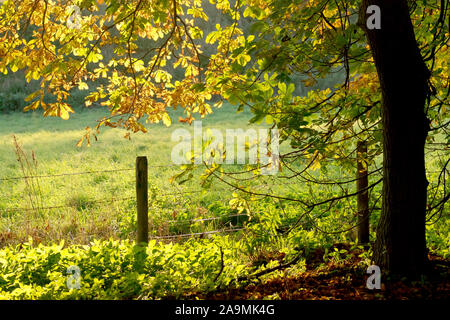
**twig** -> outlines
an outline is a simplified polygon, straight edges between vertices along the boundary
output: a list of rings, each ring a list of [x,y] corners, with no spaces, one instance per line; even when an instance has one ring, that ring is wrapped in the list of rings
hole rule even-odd
[[[219,272],[214,279],[213,282],[216,282],[219,277],[222,273],[224,269],[224,261],[223,256],[224,258],[224,253],[222,247],[218,246],[220,250],[221,254],[221,267]]]
[[[271,273],[275,271],[284,269],[289,267],[294,264],[300,259],[301,255],[301,253],[300,252],[297,256],[290,261],[284,264],[281,264],[275,267],[270,268],[259,272],[255,274],[247,276],[242,276],[238,278],[237,279],[238,282],[253,279]]]

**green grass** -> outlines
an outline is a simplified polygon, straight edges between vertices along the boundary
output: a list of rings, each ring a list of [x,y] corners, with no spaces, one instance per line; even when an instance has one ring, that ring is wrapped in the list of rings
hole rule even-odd
[[[193,131],[187,124],[174,123],[170,128],[160,124],[148,125],[148,133],[133,134],[130,141],[123,138],[126,131],[121,129],[103,128],[97,142],[93,141],[91,146],[76,147],[77,142],[85,132],[85,126],[93,127],[105,114],[105,110],[95,109],[75,113],[68,122],[57,118],[43,118],[41,113],[14,113],[0,116],[0,178],[24,176],[16,156],[13,141],[13,134],[30,159],[32,150],[38,162],[35,175],[55,175],[94,171],[103,171],[121,169],[131,169],[130,171],[110,172],[32,179],[27,182],[39,183],[38,192],[30,190],[24,180],[1,181],[0,186],[0,244],[27,240],[29,235],[39,242],[56,241],[64,239],[70,242],[85,243],[95,238],[121,237],[132,238],[135,227],[135,203],[133,199],[125,201],[108,201],[112,199],[133,198],[135,194],[134,164],[136,156],[147,156],[149,161],[149,182],[151,190],[156,190],[157,200],[151,207],[150,219],[158,224],[169,218],[179,220],[207,217],[213,215],[208,208],[212,203],[215,211],[217,207],[226,207],[231,197],[231,192],[224,185],[216,184],[208,191],[185,196],[180,196],[180,191],[200,191],[199,180],[195,179],[180,186],[169,182],[170,177],[180,172],[180,167],[172,165],[170,158],[172,148],[178,141],[170,141],[173,130],[183,127]],[[224,132],[228,128],[245,128],[251,115],[247,111],[237,116],[232,106],[225,105],[203,121],[203,128],[216,128]],[[160,233],[194,231],[198,230],[188,225],[180,229],[170,225],[156,227]],[[19,210],[33,208],[30,192],[39,207],[69,206],[50,210]],[[181,112],[175,111],[173,115],[176,120]],[[97,200],[105,200],[100,203],[92,203]],[[167,166],[153,169],[152,166]]]
[[[151,194],[155,193],[155,198],[150,200],[150,219],[151,235],[170,235],[219,229],[229,225],[230,219],[225,217],[237,213],[237,207],[250,207],[253,222],[258,221],[253,230],[262,244],[271,239],[268,230],[278,223],[293,224],[304,211],[295,203],[274,201],[260,197],[235,198],[232,189],[220,182],[214,183],[209,189],[190,194],[182,193],[202,190],[199,177],[203,169],[196,169],[194,178],[182,185],[170,182],[170,178],[181,171],[180,167],[172,165],[170,158],[172,148],[177,142],[171,142],[171,133],[178,128],[194,129],[186,124],[174,123],[170,128],[160,124],[148,125],[148,133],[133,133],[131,141],[123,138],[125,129],[102,128],[98,142],[93,141],[91,146],[76,147],[76,143],[85,133],[85,126],[94,127],[97,119],[101,119],[106,113],[101,109],[77,111],[67,122],[58,118],[43,118],[41,113],[13,113],[0,116],[0,178],[24,176],[15,152],[13,134],[30,159],[32,150],[38,163],[34,175],[57,175],[83,172],[125,169],[129,171],[95,173],[23,180],[0,181],[0,247],[10,244],[25,242],[31,237],[35,243],[48,243],[64,240],[68,243],[86,244],[95,239],[134,239],[136,228],[135,178],[134,168],[136,156],[147,156],[149,161],[149,181]],[[355,198],[344,204],[336,204],[330,209],[312,214],[317,220],[317,227],[328,230],[342,230],[354,224]],[[203,120],[203,128],[215,128],[224,132],[230,128],[247,128],[251,113],[247,110],[237,115],[234,107],[226,104]],[[283,179],[259,188],[263,192],[271,192],[293,198],[314,199],[310,188],[315,188],[313,193],[327,196],[329,191],[318,186],[309,186],[291,179],[285,183]],[[349,240],[349,233],[330,235],[315,231],[308,217],[303,216],[302,231],[296,242],[330,243]],[[448,220],[445,216],[443,222],[428,226],[428,241],[433,251],[448,255]],[[330,166],[328,176],[341,179],[354,173],[341,168]],[[377,210],[371,215],[372,239],[379,214]],[[186,220],[218,217],[222,219],[205,222],[186,222]],[[232,225],[242,226],[247,217],[231,219]],[[34,207],[64,207],[48,210],[21,210]],[[178,119],[181,111],[174,111],[173,118]],[[242,170],[242,166],[235,165],[230,170]],[[322,174],[317,171],[312,173],[318,178]],[[34,189],[26,185],[35,182]],[[288,150],[283,144],[281,150]],[[163,166],[154,169],[150,166]]]

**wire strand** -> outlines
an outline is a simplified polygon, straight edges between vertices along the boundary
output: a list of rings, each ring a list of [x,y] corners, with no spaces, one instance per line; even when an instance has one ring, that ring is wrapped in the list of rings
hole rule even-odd
[[[185,234],[175,235],[161,236],[149,237],[149,239],[171,239],[176,238],[189,237],[197,235],[211,234],[215,233],[230,232],[234,232],[246,229],[244,228],[234,228],[230,229],[218,230],[204,232]]]

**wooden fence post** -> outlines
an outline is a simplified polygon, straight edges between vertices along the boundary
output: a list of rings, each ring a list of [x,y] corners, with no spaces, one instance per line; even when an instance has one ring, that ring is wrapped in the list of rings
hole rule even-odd
[[[148,166],[147,157],[136,157],[136,187],[137,209],[137,243],[148,243]]]

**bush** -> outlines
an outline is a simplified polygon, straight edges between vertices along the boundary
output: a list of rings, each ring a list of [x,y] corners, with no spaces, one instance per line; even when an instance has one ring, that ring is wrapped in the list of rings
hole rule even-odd
[[[0,113],[14,112],[21,111],[30,103],[25,101],[25,98],[32,93],[39,89],[39,82],[34,80],[29,83],[26,82],[23,72],[19,71],[15,74],[9,73],[6,75],[0,75]],[[85,108],[84,105],[84,98],[92,91],[81,91],[75,88],[71,93],[71,97],[68,97],[67,101],[75,110],[79,111]],[[55,97],[48,97],[44,98],[44,101],[49,102],[55,101]]]
[[[155,299],[166,297],[179,297],[189,292],[201,290],[208,291],[219,285],[226,285],[241,274],[245,266],[238,264],[234,252],[237,247],[230,242],[228,237],[218,237],[208,240],[190,240],[183,244],[166,244],[152,240],[147,247],[136,246],[133,242],[122,240],[95,241],[87,246],[64,246],[64,242],[48,246],[41,245],[35,246],[30,242],[14,247],[6,247],[0,251],[0,299],[128,299],[132,298]],[[77,266],[80,271],[79,289],[75,288],[69,289],[67,283],[75,275],[67,273],[70,266]],[[228,248],[223,250],[223,271],[220,248]]]

